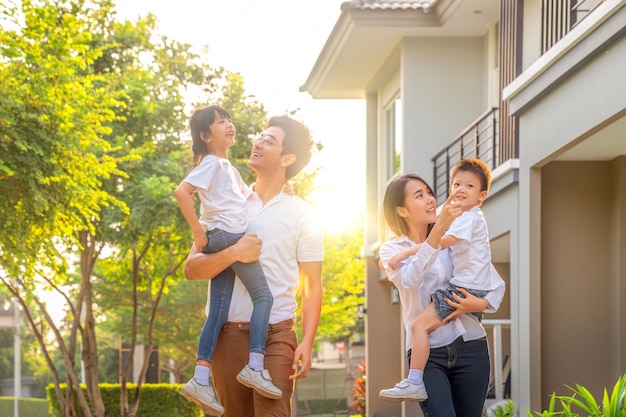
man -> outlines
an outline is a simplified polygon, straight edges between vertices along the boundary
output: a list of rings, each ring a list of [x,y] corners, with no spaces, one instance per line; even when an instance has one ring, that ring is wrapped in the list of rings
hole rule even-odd
[[[282,391],[281,399],[268,399],[239,383],[235,377],[248,362],[249,338],[248,329],[252,306],[249,295],[240,281],[236,279],[227,322],[220,334],[211,366],[214,383],[226,417],[253,416],[291,416],[291,397],[295,380],[307,376],[311,366],[314,340],[320,317],[322,297],[321,273],[323,254],[323,232],[313,219],[309,206],[297,197],[283,193],[283,186],[309,163],[312,142],[307,127],[285,115],[269,119],[267,128],[254,143],[248,165],[258,176],[247,199],[248,219],[248,233],[234,245],[218,253],[205,255],[192,247],[185,266],[185,277],[190,280],[210,279],[236,261],[248,263],[259,258],[274,298],[270,316],[266,348],[265,364],[274,385]],[[302,340],[298,343],[295,329],[296,291],[301,288]]]

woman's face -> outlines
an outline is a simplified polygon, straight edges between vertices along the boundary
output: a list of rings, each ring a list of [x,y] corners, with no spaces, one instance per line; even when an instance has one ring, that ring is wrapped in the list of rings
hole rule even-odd
[[[437,217],[436,210],[436,199],[428,186],[421,181],[413,179],[406,183],[404,193],[404,207],[398,207],[398,213],[409,223],[418,226],[422,226],[435,223]]]

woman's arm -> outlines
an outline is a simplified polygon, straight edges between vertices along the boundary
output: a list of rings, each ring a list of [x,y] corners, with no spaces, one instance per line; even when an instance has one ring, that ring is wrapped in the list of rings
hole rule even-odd
[[[237,243],[218,252],[209,254],[205,254],[200,251],[193,244],[185,264],[184,271],[186,279],[191,280],[205,280],[212,279],[235,262],[249,263],[258,260],[261,251],[262,241],[254,234],[245,234]]]

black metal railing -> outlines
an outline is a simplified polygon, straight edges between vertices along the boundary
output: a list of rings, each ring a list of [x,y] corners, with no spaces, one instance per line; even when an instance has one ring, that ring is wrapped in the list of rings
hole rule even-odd
[[[456,137],[451,144],[441,151],[432,159],[434,167],[434,190],[437,201],[441,203],[447,198],[450,178],[449,179],[450,168],[457,162],[462,159],[469,158],[476,158],[481,160],[487,164],[492,170],[498,167],[501,163],[499,155],[499,146],[497,122],[498,122],[498,108],[494,107],[483,114],[474,122]]]

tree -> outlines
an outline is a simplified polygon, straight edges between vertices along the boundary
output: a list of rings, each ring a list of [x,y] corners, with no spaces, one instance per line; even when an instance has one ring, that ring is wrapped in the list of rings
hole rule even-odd
[[[67,281],[68,262],[62,251],[80,244],[76,230],[90,230],[91,219],[99,217],[100,208],[116,201],[101,187],[102,183],[117,172],[116,159],[110,155],[111,147],[102,137],[111,131],[107,123],[113,120],[118,95],[107,89],[109,77],[89,70],[102,52],[102,48],[93,45],[93,35],[86,24],[85,13],[95,13],[81,1],[39,4],[26,0],[22,2],[23,24],[19,23],[19,11],[10,5],[3,8],[3,12],[17,29],[0,31],[2,57],[0,71],[3,81],[0,92],[2,103],[0,107],[0,191],[4,197],[0,207],[0,224],[2,267],[0,279],[21,304],[28,322],[41,346],[43,355],[51,368],[57,396],[65,412],[69,413],[74,407],[73,395],[77,396],[81,408],[89,415],[89,405],[81,390],[68,390],[65,397],[58,387],[60,380],[59,371],[54,367],[48,344],[43,339],[48,329],[54,333],[62,356],[70,386],[78,387],[79,381],[74,370],[77,331],[89,334],[89,326],[79,327],[83,297],[76,304],[73,312],[74,332],[66,344],[44,303],[35,295],[38,288],[58,288]],[[91,392],[91,405],[97,410],[102,409],[98,392]]]
[[[325,255],[322,276],[324,292],[321,318],[318,333],[320,338],[332,342],[345,340],[361,329],[362,324],[358,314],[364,303],[364,262],[360,256],[363,239],[363,230],[356,221],[351,228],[335,233],[325,233]]]
[[[363,307],[365,300],[364,294],[365,286],[365,265],[360,256],[363,239],[363,232],[359,219],[355,219],[353,226],[340,232],[325,234],[325,248],[324,263],[322,274],[324,292],[321,317],[318,329],[318,338],[331,342],[343,342],[345,347],[347,373],[351,373],[350,346],[350,338],[355,334],[359,334],[364,331],[362,316]]]
[[[0,186],[3,195],[9,196],[0,203],[2,272],[0,279],[22,304],[28,321],[40,344],[52,374],[57,398],[65,415],[76,415],[74,397],[85,416],[104,416],[104,408],[98,387],[98,358],[93,283],[96,261],[109,251],[131,264],[132,290],[136,294],[146,288],[154,296],[148,321],[153,322],[161,294],[166,291],[167,280],[174,275],[184,259],[184,252],[172,253],[170,246],[151,253],[153,239],[168,233],[162,225],[171,219],[166,210],[159,211],[164,220],[148,229],[142,228],[157,209],[148,207],[150,202],[169,201],[174,207],[170,178],[179,175],[180,158],[166,159],[162,155],[183,154],[177,140],[185,122],[183,93],[187,85],[194,84],[210,90],[215,72],[196,62],[188,46],[162,37],[158,45],[151,43],[155,20],[151,15],[134,23],[117,23],[111,0],[62,0],[53,3],[24,0],[22,4],[23,24],[17,9],[3,6],[3,11],[17,29],[1,31],[2,57],[0,70],[2,77]],[[63,335],[35,289],[49,288],[61,295],[67,304],[68,336]],[[87,399],[80,388],[76,353],[80,339],[82,347],[80,355],[86,369]],[[139,388],[129,406],[122,388],[122,415],[134,415],[139,401]],[[64,369],[56,365],[45,335],[49,329],[55,336],[55,351],[61,353]],[[149,165],[145,159],[152,159],[154,167],[149,176],[136,176]],[[63,394],[58,387],[63,378],[67,380],[69,389]],[[133,338],[139,333],[137,313],[134,317]],[[148,261],[154,268],[149,271],[142,269]],[[174,257],[161,257],[165,249]],[[77,269],[71,269],[74,259],[78,259]],[[141,304],[133,303],[136,314]],[[150,328],[142,333],[150,338]]]

